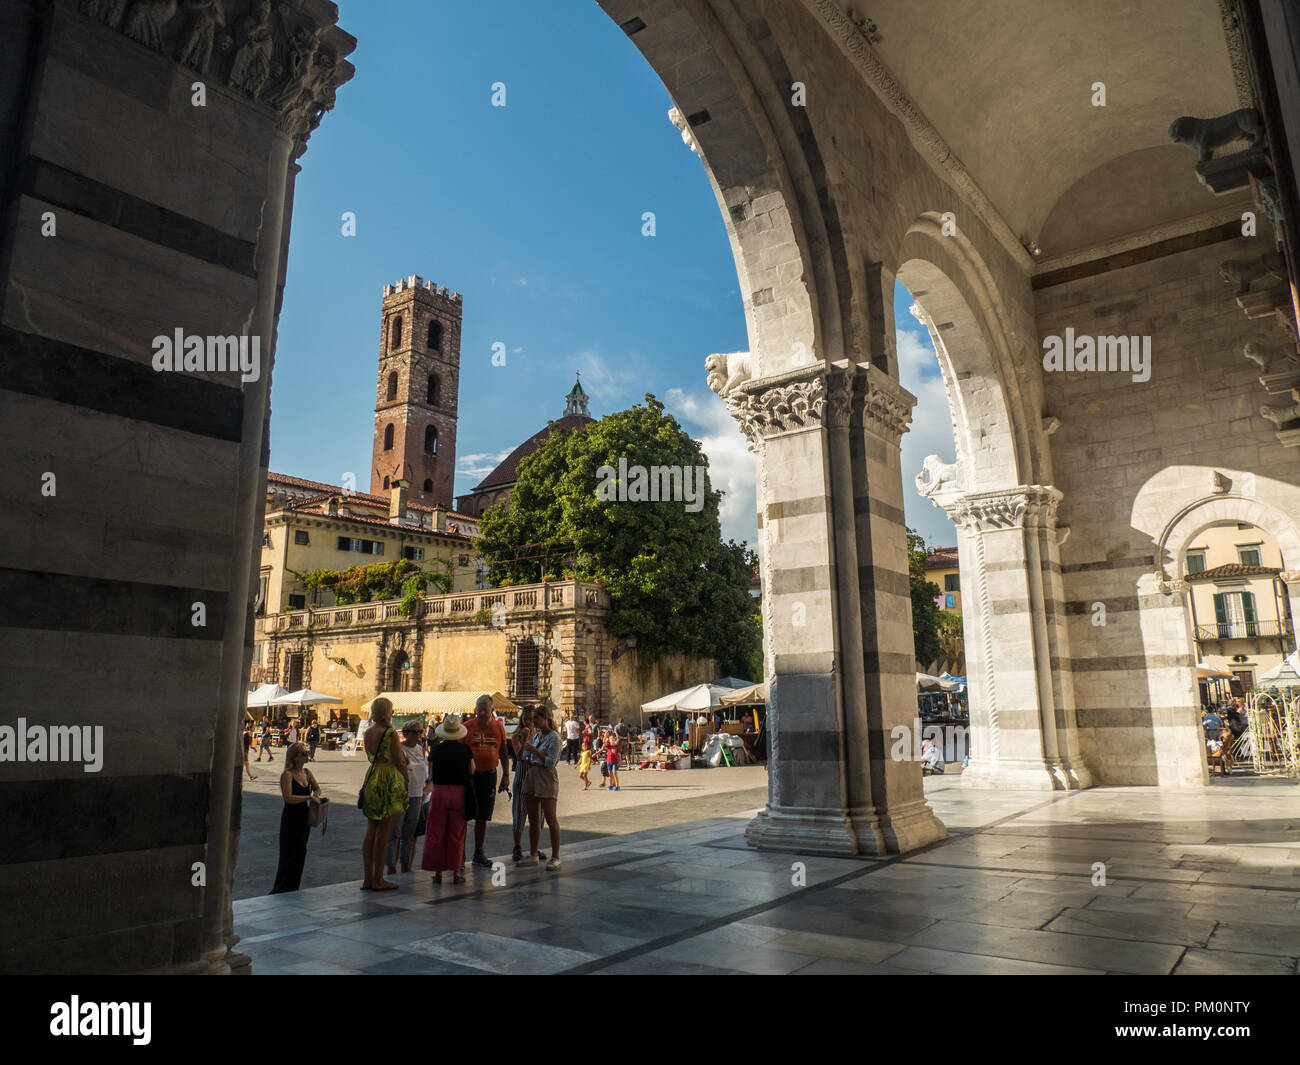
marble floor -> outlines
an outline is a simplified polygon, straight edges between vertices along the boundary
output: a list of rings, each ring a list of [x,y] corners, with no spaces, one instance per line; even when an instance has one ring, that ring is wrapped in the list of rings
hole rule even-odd
[[[754,852],[742,838],[749,815],[724,816],[565,846],[562,871],[516,867],[505,857],[504,884],[494,885],[487,870],[474,870],[464,886],[433,885],[428,874],[398,876],[400,892],[360,893],[359,881],[236,902],[235,927],[256,974],[353,973],[905,974],[952,973],[1296,974],[1300,963],[1300,784],[1280,780],[1229,778],[1199,791],[1121,788],[1050,794],[965,790],[955,778],[930,778],[926,792],[951,837],[913,854],[878,860],[845,860]]]

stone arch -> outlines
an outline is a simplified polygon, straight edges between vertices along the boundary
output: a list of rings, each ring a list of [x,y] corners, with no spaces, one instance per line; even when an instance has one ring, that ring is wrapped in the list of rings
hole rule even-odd
[[[1300,527],[1291,515],[1297,512],[1284,510],[1273,502],[1231,490],[1201,497],[1179,508],[1161,531],[1156,550],[1157,569],[1165,571],[1170,578],[1177,579],[1185,572],[1185,555],[1187,547],[1209,526],[1223,522],[1244,522],[1261,529],[1275,541],[1281,554],[1284,572],[1293,572],[1300,567]],[[1285,582],[1293,616],[1300,618],[1300,580]],[[1248,486],[1258,483],[1248,474],[1240,477]]]
[[[839,227],[828,227],[822,209],[827,181],[806,114],[790,104],[781,87],[792,79],[771,35],[760,44],[752,29],[764,25],[764,10],[752,0],[661,0],[649,4],[627,0],[598,0],[608,16],[623,29],[668,90],[675,105],[670,117],[682,132],[683,140],[700,158],[715,193],[733,251],[746,319],[754,377],[772,376],[811,362],[845,358],[849,293],[840,291],[836,278],[847,276]]]
[[[958,465],[964,468],[966,490],[992,490],[1041,481],[1016,375],[1002,299],[981,256],[963,233],[943,234],[943,216],[936,212],[924,212],[909,227],[901,245],[896,277],[914,296],[936,349],[951,412]]]

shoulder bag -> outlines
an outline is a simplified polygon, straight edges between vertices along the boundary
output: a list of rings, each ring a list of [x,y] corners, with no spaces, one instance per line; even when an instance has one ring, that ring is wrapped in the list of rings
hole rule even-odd
[[[358,809],[364,809],[364,798],[366,787],[376,764],[383,751],[388,733],[392,729],[386,729],[376,750],[375,756],[371,761],[361,788],[358,793],[357,805]]]

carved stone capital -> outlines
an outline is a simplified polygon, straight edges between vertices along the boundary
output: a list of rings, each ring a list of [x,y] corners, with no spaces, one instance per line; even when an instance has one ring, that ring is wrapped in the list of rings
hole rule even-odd
[[[771,377],[748,380],[729,390],[715,387],[753,447],[759,440],[824,426],[834,428],[854,427],[870,431],[897,443],[909,424],[915,399],[885,373],[868,363],[838,362],[830,365],[815,363]],[[711,387],[719,375],[720,366],[710,363]]]
[[[826,378],[822,366],[803,367],[778,376],[750,381],[726,395],[726,405],[752,447],[760,441],[788,433],[815,428],[822,424],[826,403]]]
[[[332,23],[336,13],[318,20],[313,14],[329,10],[333,5],[307,5],[291,0],[185,0],[164,0],[80,0],[79,9],[85,15],[190,69],[273,110],[277,129],[295,140],[295,158],[304,152],[309,134],[318,126],[324,113],[334,106],[336,89],[353,76],[354,68],[345,58],[356,46],[355,39]]]
[[[1055,515],[1063,494],[1052,486],[1029,485],[988,492],[968,493],[946,504],[944,508],[956,525],[977,532],[984,532],[1016,528],[1030,528],[1039,527],[1055,529]]]

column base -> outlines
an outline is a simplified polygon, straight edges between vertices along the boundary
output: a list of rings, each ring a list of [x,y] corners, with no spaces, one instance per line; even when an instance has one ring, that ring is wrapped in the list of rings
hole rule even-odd
[[[750,846],[760,850],[839,857],[864,857],[911,851],[947,836],[947,830],[924,801],[918,801],[882,815],[868,807],[851,810],[767,807],[746,828],[746,839]]]
[[[964,787],[993,789],[998,788],[1037,791],[1068,791],[1081,790],[1092,786],[1092,776],[1086,766],[1063,761],[1056,762],[1028,759],[1000,759],[996,761],[972,758],[969,765],[961,774],[961,783]]]

